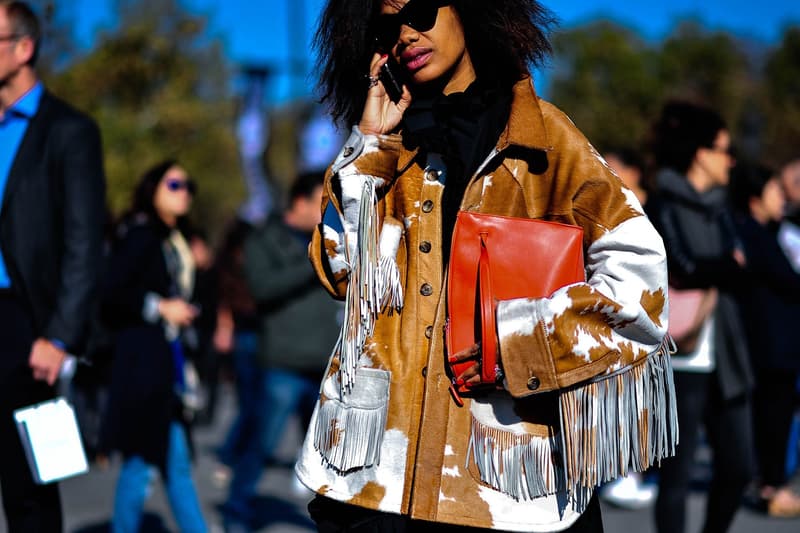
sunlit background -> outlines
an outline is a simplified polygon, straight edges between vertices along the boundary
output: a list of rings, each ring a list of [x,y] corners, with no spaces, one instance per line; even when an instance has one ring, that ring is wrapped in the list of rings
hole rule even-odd
[[[270,180],[279,186],[287,184],[308,155],[302,152],[298,139],[309,119],[320,111],[315,102],[314,56],[310,42],[324,0],[77,0],[69,2],[33,0],[49,23],[41,71],[52,89],[97,118],[103,132],[109,187],[109,208],[116,214],[125,207],[133,183],[148,163],[176,154],[202,185],[194,215],[212,239],[244,198],[235,124],[252,69],[266,74],[262,103],[270,131],[263,165]],[[685,97],[715,106],[728,120],[741,153],[775,164],[798,154],[800,143],[800,2],[785,0],[677,0],[653,2],[563,0],[546,3],[562,22],[554,36],[556,53],[548,65],[534,75],[539,93],[563,108],[598,147],[641,146],[649,125],[665,98]]]
[[[324,4],[324,0],[184,0],[181,4],[190,13],[207,17],[209,33],[223,41],[227,58],[234,62],[258,62],[272,66],[276,75],[268,96],[280,101],[309,94],[313,81],[309,76],[314,59],[310,52],[310,42],[318,16]],[[749,0],[672,0],[668,2],[640,2],[612,0],[563,0],[544,3],[560,18],[564,30],[602,19],[614,21],[632,30],[650,42],[665,38],[681,21],[693,20],[706,29],[728,31],[742,38],[765,44],[777,42],[788,25],[800,22],[800,2],[788,0],[766,0],[760,3]],[[70,6],[58,6],[64,17],[72,20],[74,37],[83,47],[91,47],[100,33],[119,26],[118,0],[77,0]]]

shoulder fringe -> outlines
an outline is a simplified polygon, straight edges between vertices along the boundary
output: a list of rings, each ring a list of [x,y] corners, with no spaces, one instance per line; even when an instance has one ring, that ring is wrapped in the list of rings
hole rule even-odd
[[[644,360],[615,373],[560,392],[559,401],[561,434],[544,437],[516,433],[487,426],[473,418],[467,460],[474,460],[482,482],[518,500],[527,500],[555,493],[568,493],[577,508],[587,502],[594,487],[633,471],[640,472],[674,454],[678,439],[676,400],[670,357],[663,343],[657,351],[650,354]]]
[[[376,180],[369,176],[364,176],[359,207],[359,215],[355,248],[346,243],[347,262],[351,266],[345,299],[344,318],[339,337],[333,349],[333,355],[339,355],[339,372],[342,395],[347,394],[354,384],[356,371],[366,338],[372,334],[380,303],[378,265],[378,224]]]
[[[385,256],[381,256],[379,266],[379,284],[381,297],[381,309],[388,311],[389,315],[396,311],[400,311],[403,306],[403,288],[400,276],[399,268],[395,257]]]
[[[571,486],[594,487],[632,472],[641,472],[664,459],[674,455],[679,438],[675,390],[669,350],[666,338],[656,351],[648,355],[645,359],[614,373],[571,388],[558,394],[566,476]]]
[[[342,394],[347,394],[352,388],[358,363],[366,341],[373,333],[375,321],[380,312],[388,309],[389,313],[400,311],[403,306],[403,289],[396,257],[402,228],[388,219],[379,237],[379,217],[377,207],[377,179],[364,175],[363,180],[355,247],[346,245],[347,260],[350,270],[345,300],[344,319],[339,337],[333,349],[333,355],[338,355],[340,359],[339,371]]]

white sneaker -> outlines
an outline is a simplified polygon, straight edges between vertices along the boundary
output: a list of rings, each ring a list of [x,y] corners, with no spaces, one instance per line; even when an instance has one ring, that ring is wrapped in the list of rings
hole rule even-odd
[[[312,491],[305,486],[296,475],[292,475],[292,492],[295,497],[300,498],[307,498],[313,495],[313,491]]]
[[[642,481],[641,475],[636,472],[625,477],[620,478],[609,483],[601,489],[601,498],[610,503],[619,507],[629,509],[642,509],[652,504],[657,496],[657,489],[654,485],[646,484]]]

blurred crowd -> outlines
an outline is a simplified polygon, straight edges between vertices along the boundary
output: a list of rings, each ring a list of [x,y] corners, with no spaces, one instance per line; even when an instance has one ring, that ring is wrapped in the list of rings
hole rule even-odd
[[[797,262],[800,158],[772,168],[757,159],[737,155],[736,143],[723,119],[714,109],[686,102],[667,102],[640,151],[619,147],[606,151],[606,160],[635,194],[663,238],[668,256],[670,291],[670,333],[675,344],[673,358],[680,430],[679,452],[651,472],[618,480],[603,488],[604,499],[621,507],[636,508],[654,505],[656,526],[659,532],[685,531],[687,494],[691,487],[697,448],[704,444],[713,454],[703,532],[726,531],[742,501],[774,517],[800,517],[800,475],[797,468],[799,446],[797,432],[800,358],[789,333],[799,317],[800,266]]]
[[[123,460],[117,485],[112,520],[113,531],[137,531],[149,483],[156,472],[161,474],[175,519],[182,531],[204,531],[206,527],[191,476],[192,427],[214,423],[220,385],[235,385],[238,411],[217,451],[216,481],[229,487],[229,497],[222,508],[227,531],[248,530],[255,511],[251,507],[262,470],[272,458],[291,417],[297,415],[307,426],[318,394],[318,387],[341,324],[341,306],[319,284],[306,254],[312,231],[321,221],[320,210],[324,173],[320,158],[333,159],[339,133],[317,113],[311,113],[301,130],[306,137],[300,171],[285,192],[265,175],[262,160],[270,129],[260,99],[264,79],[257,75],[252,78],[238,124],[241,160],[249,195],[230,222],[219,245],[215,249],[190,221],[191,202],[200,191],[188,172],[177,160],[165,160],[146,170],[140,178],[127,211],[108,226],[98,309],[93,319],[88,347],[66,392],[76,407],[88,456],[102,467],[119,451]]]
[[[307,425],[342,319],[342,307],[323,290],[306,255],[312,231],[319,223],[324,167],[332,161],[343,139],[334,126],[316,114],[301,129],[301,170],[284,191],[264,173],[262,160],[268,137],[268,122],[261,106],[262,90],[255,82],[239,124],[240,157],[249,195],[217,246],[212,246],[203,230],[190,223],[192,200],[202,194],[181,161],[168,159],[143,171],[126,213],[116,218],[107,213],[97,299],[90,318],[90,334],[72,379],[61,384],[77,410],[87,455],[99,466],[122,454],[112,522],[115,531],[136,531],[152,474],[159,472],[181,531],[207,530],[192,480],[192,427],[213,423],[221,384],[235,386],[238,411],[218,449],[218,478],[230,491],[222,510],[228,531],[247,531],[252,520],[252,503],[263,467],[270,461],[292,415]],[[602,489],[610,503],[632,508],[652,505],[659,532],[683,532],[696,449],[705,445],[714,453],[704,532],[725,532],[743,501],[775,517],[800,517],[800,415],[800,353],[790,332],[800,317],[800,146],[795,159],[775,166],[737,154],[735,139],[718,112],[690,102],[667,102],[641,147],[606,147],[602,155],[643,206],[664,240],[669,261],[678,408],[681,434],[679,452],[651,472],[618,480]]]

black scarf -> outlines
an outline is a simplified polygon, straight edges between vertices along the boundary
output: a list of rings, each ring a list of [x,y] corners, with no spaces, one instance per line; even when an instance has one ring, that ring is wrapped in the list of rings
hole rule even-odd
[[[415,99],[405,115],[404,141],[412,147],[419,147],[424,152],[441,154],[447,167],[447,181],[444,188],[442,211],[442,238],[444,261],[448,260],[453,228],[463,195],[470,178],[494,147],[508,120],[512,95],[510,89],[484,85],[475,80],[464,92],[430,97],[423,96]]]

